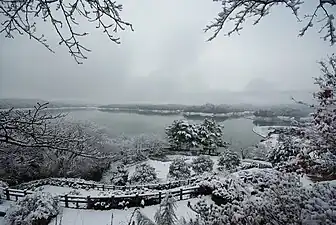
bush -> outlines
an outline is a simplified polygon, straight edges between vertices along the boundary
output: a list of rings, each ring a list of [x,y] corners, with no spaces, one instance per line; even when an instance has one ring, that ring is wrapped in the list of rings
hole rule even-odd
[[[250,170],[245,174],[239,174],[227,182],[222,182],[222,190],[218,190],[216,193],[222,200],[221,206],[207,204],[204,200],[191,207],[197,212],[201,219],[200,225],[231,224],[241,225],[248,224],[258,225],[267,224],[301,224],[305,225],[314,224],[325,224],[330,225],[336,223],[336,215],[334,211],[336,204],[334,200],[336,197],[336,185],[331,183],[318,183],[307,189],[303,187],[298,177],[292,174],[281,173],[273,170],[265,169],[261,170]]]
[[[238,166],[239,166],[241,162],[239,156],[235,153],[229,150],[227,150],[221,154],[219,158],[218,164],[219,166],[224,168],[228,170],[234,169]]]
[[[21,199],[9,208],[6,213],[5,218],[5,224],[8,225],[47,225],[53,217],[57,216],[59,212],[59,207],[57,199],[51,196],[51,194],[47,193],[40,192],[36,192],[35,194],[28,195]]]
[[[158,180],[156,172],[154,167],[150,166],[149,164],[143,163],[144,164],[137,165],[135,169],[135,171],[131,177],[130,180],[132,184],[141,184],[156,183]]]
[[[192,161],[192,168],[196,174],[203,174],[205,172],[210,172],[214,169],[213,168],[214,163],[209,156],[200,156],[196,158]]]
[[[178,159],[174,159],[170,165],[169,170],[168,177],[173,179],[176,180],[184,180],[189,178],[191,173],[189,166],[185,161],[185,159],[181,158],[176,158]]]
[[[128,171],[124,165],[122,164],[118,166],[117,167],[117,171],[114,173],[113,174],[111,179],[111,183],[118,186],[122,186],[126,185],[128,179],[128,175],[129,175]]]

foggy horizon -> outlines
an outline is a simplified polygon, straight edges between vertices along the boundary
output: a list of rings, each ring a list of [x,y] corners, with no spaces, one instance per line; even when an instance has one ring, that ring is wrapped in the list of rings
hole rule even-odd
[[[293,96],[300,100],[308,101],[312,98],[311,93],[316,89],[313,78],[320,75],[317,61],[325,57],[333,51],[328,42],[321,40],[316,27],[312,28],[304,37],[298,37],[298,33],[304,24],[296,22],[295,18],[285,7],[279,7],[257,25],[252,27],[251,21],[247,22],[241,32],[228,37],[222,32],[211,42],[206,41],[212,33],[203,33],[205,26],[211,22],[220,10],[220,5],[211,1],[197,2],[189,0],[181,1],[158,2],[153,0],[145,0],[140,3],[124,0],[123,5],[122,19],[132,23],[135,31],[122,31],[117,34],[121,37],[121,45],[117,45],[104,36],[101,31],[91,26],[85,27],[89,35],[80,41],[92,51],[82,65],[77,65],[64,46],[58,46],[58,38],[53,30],[41,22],[37,28],[43,30],[56,53],[52,54],[40,44],[24,36],[17,36],[12,40],[1,35],[0,40],[1,55],[0,68],[0,98],[33,98],[54,101],[76,101],[95,104],[130,103],[177,104],[204,104],[208,102],[216,104],[243,104],[291,103],[290,97]]]

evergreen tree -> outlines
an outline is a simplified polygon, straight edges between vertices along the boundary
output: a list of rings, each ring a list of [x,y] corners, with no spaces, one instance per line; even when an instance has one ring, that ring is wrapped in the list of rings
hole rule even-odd
[[[175,225],[177,221],[177,217],[175,213],[176,208],[175,201],[170,195],[171,194],[166,194],[166,196],[163,201],[162,201],[158,210],[156,213],[154,218],[157,225]]]

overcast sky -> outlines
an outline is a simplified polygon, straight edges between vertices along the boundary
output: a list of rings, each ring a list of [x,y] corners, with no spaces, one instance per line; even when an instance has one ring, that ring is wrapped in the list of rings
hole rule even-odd
[[[304,37],[297,37],[301,26],[286,8],[273,9],[272,14],[256,26],[246,25],[239,35],[235,34],[230,37],[225,37],[222,32],[213,42],[205,42],[211,34],[203,33],[203,28],[210,23],[220,10],[220,5],[210,0],[197,1],[193,0],[172,0],[168,1],[148,0],[135,1],[129,0],[118,1],[125,6],[122,15],[124,19],[133,23],[135,32],[126,31],[119,34],[123,44],[117,45],[112,42],[98,30],[84,23],[83,27],[91,34],[81,42],[87,47],[92,49],[83,65],[77,65],[67,52],[66,47],[57,45],[57,35],[43,25],[40,29],[44,29],[52,47],[54,47],[56,54],[52,54],[42,46],[25,36],[7,39],[1,33],[0,42],[0,97],[40,98],[50,100],[77,100],[94,103],[151,102],[160,103],[202,103],[206,102],[223,103],[238,101],[242,97],[244,102],[253,100],[238,94],[239,98],[231,98],[229,91],[238,92],[264,89],[270,91],[269,96],[261,95],[257,98],[267,98],[272,101],[273,92],[284,90],[313,90],[312,77],[319,75],[319,68],[316,61],[335,51],[335,47],[330,47],[329,43],[322,41],[316,31],[318,27],[314,28]]]

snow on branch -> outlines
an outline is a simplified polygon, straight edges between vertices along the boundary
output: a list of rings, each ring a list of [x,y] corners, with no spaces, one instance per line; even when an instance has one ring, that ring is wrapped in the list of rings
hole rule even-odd
[[[92,142],[97,142],[92,139],[90,135],[84,135],[83,131],[79,130],[75,126],[65,129],[64,125],[70,123],[63,123],[62,119],[65,117],[65,114],[52,114],[45,111],[47,108],[48,103],[40,104],[38,103],[33,110],[22,110],[12,109],[0,111],[0,145],[8,145],[20,147],[23,149],[31,148],[46,149],[69,152],[79,156],[91,158],[100,158],[97,150],[96,149],[87,151],[91,146]]]
[[[234,23],[234,27],[226,33],[229,36],[236,31],[239,35],[239,31],[243,29],[243,23],[248,19],[254,18],[254,25],[260,22],[260,20],[270,13],[270,8],[277,6],[282,5],[289,9],[300,23],[302,21],[299,17],[299,10],[305,1],[303,0],[213,0],[217,2],[220,1],[222,5],[222,10],[218,15],[214,22],[204,28],[204,32],[213,31],[213,35],[207,40],[210,41],[214,39],[224,27],[225,24],[230,21]],[[304,19],[308,19],[308,23],[299,31],[299,36],[305,35],[306,31],[313,26],[314,23],[322,24],[319,33],[325,32],[322,37],[325,40],[329,40],[332,46],[336,41],[336,34],[334,22],[335,16],[327,10],[336,6],[336,0],[315,0],[317,4],[309,15],[304,15]]]
[[[89,34],[86,32],[80,32],[78,28],[83,22],[78,21],[84,21],[95,24],[97,28],[102,30],[108,37],[113,42],[120,44],[120,37],[115,37],[115,33],[128,27],[133,30],[132,25],[121,18],[119,13],[122,9],[122,5],[112,0],[74,0],[70,1],[56,0],[0,0],[0,15],[4,17],[0,27],[0,33],[4,33],[5,37],[12,38],[17,34],[22,35],[27,34],[31,40],[33,39],[40,43],[52,52],[54,52],[47,42],[44,34],[37,34],[37,19],[49,23],[60,38],[60,45],[64,44],[68,49],[71,56],[75,59],[77,63],[81,64],[82,60],[86,59],[85,53],[91,51],[80,43],[80,39]]]

